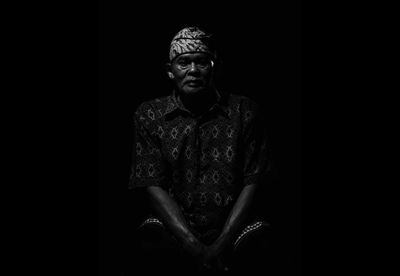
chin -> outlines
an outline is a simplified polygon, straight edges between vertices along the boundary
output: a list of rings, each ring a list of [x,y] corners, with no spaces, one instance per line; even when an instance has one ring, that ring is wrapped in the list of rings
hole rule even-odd
[[[203,87],[197,87],[199,88],[195,87],[197,88],[189,88],[183,89],[183,93],[187,95],[191,95],[200,94],[205,91],[205,88]]]

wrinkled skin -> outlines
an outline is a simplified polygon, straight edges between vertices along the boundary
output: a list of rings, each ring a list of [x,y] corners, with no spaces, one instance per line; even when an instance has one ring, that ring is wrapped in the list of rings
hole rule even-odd
[[[213,80],[213,62],[207,54],[203,53],[186,53],[177,57],[172,63],[167,65],[167,69],[169,76],[174,82],[176,88],[180,94],[187,95],[192,95],[199,94],[211,88]]]

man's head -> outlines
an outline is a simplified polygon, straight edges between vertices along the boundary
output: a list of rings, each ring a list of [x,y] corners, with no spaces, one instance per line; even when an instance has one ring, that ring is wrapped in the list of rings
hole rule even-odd
[[[196,27],[189,27],[183,29],[177,33],[171,42],[169,55],[170,61],[167,65],[167,70],[169,78],[173,80],[179,93],[183,93],[187,95],[193,94],[197,94],[210,88],[213,86],[213,80],[214,66],[216,58],[216,51],[212,44],[211,36],[212,35]]]

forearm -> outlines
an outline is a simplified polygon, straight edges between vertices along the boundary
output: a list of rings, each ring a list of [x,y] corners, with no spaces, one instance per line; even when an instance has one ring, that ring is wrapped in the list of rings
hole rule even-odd
[[[248,217],[252,204],[254,200],[256,188],[257,188],[256,184],[252,184],[244,187],[239,196],[230,213],[222,230],[220,235],[214,243],[216,247],[223,249],[234,239]]]
[[[159,187],[155,186],[152,186],[147,189],[150,196],[150,201],[153,208],[156,213],[166,226],[173,234],[185,249],[189,250],[196,254],[197,250],[203,246],[198,240],[192,233],[188,227],[185,219],[179,207],[175,201],[169,195],[166,191]]]

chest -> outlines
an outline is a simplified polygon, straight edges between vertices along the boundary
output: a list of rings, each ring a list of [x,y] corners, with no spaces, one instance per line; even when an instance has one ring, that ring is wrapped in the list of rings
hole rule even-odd
[[[241,146],[241,126],[239,120],[229,120],[225,118],[218,117],[218,118],[202,121],[201,119],[185,118],[178,118],[164,123],[156,130],[160,140],[163,156],[173,167],[184,164],[188,165],[201,164],[225,165],[230,166],[236,162]]]

